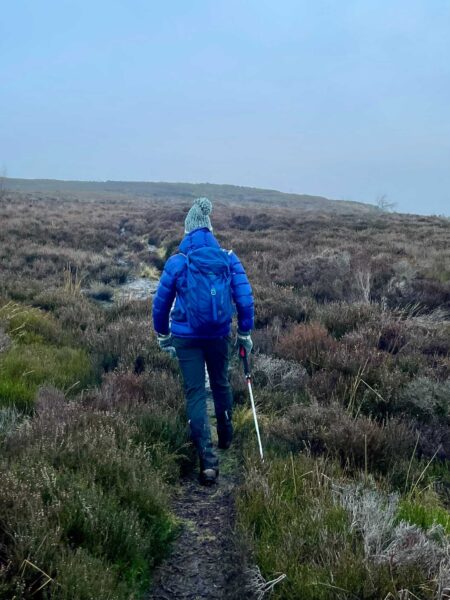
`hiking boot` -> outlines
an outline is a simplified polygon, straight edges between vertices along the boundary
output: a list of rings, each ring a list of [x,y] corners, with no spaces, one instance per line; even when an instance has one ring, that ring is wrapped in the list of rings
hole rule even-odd
[[[199,475],[199,480],[202,485],[207,486],[211,486],[218,482],[219,469],[207,468],[209,469],[202,470]]]
[[[202,459],[200,459],[200,467],[199,480],[201,485],[210,486],[217,482],[219,474],[219,470],[218,466],[213,467],[206,465]]]

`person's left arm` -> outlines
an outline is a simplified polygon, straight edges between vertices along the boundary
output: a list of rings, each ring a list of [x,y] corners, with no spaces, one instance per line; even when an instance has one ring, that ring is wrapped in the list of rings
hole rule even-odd
[[[153,300],[152,312],[154,331],[160,336],[166,336],[170,335],[169,324],[169,317],[172,306],[176,296],[176,291],[177,279],[179,272],[179,264],[181,256],[175,255],[166,262],[163,272],[161,276],[155,296]]]

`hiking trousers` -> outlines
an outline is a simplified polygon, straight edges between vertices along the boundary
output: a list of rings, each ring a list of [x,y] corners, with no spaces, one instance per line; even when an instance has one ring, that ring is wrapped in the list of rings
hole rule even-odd
[[[207,413],[205,379],[205,364],[208,371],[217,422],[217,429],[219,437],[224,439],[232,437],[232,394],[228,376],[229,352],[230,336],[209,339],[195,338],[185,338],[173,336],[173,342],[183,377],[187,415],[189,421],[192,440],[196,447],[204,468],[217,468],[218,463],[216,455],[212,445],[209,421]]]

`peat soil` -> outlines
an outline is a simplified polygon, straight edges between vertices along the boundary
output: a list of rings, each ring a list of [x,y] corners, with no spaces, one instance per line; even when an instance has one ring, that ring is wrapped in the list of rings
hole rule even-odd
[[[145,600],[252,600],[257,597],[252,589],[250,572],[246,569],[246,558],[242,545],[237,539],[234,528],[235,520],[234,491],[239,479],[239,461],[235,450],[231,448],[226,451],[218,450],[220,465],[219,483],[210,487],[201,486],[198,481],[196,472],[182,478],[173,498],[172,509],[181,523],[181,531],[174,543],[169,557],[159,566],[154,575],[152,588]],[[212,403],[209,399],[208,406],[211,421]]]

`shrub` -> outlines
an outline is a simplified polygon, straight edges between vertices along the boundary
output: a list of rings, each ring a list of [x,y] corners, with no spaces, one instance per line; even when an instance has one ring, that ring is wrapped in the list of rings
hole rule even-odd
[[[364,330],[360,332],[351,332],[344,335],[339,342],[331,345],[324,354],[322,361],[323,366],[329,369],[334,369],[338,371],[343,375],[352,376],[360,375],[369,380],[373,377],[377,377],[379,368],[383,366],[383,355],[372,345],[373,337],[372,332]]]
[[[433,327],[433,322],[429,323],[430,327],[426,330],[421,332],[420,338],[418,341],[418,346],[422,353],[429,356],[433,356],[438,355],[447,357],[449,353],[450,327],[445,321],[445,317],[437,321],[437,327],[435,322]]]
[[[325,328],[324,326],[317,322],[313,322],[305,324],[301,323],[293,326],[290,330],[281,337],[276,349],[278,355],[282,357],[302,363],[309,371],[313,371],[317,368],[323,366],[326,353],[336,348],[336,343]]]
[[[134,439],[146,445],[151,451],[153,462],[164,475],[167,480],[176,480],[179,474],[179,468],[174,468],[177,464],[184,473],[191,468],[193,460],[192,447],[189,441],[188,425],[185,413],[183,393],[180,380],[167,371],[156,371],[139,375],[128,372],[120,372],[108,373],[104,378],[100,389],[84,395],[83,401],[86,406],[108,412],[112,411],[130,415],[130,421],[136,425],[136,431]]]
[[[422,353],[415,349],[411,349],[409,353],[404,352],[400,353],[396,356],[396,364],[399,370],[404,373],[410,376],[417,376],[418,373],[425,372],[427,366],[427,362],[426,358]]]
[[[283,273],[279,276],[280,283],[291,285],[299,289],[308,288],[317,302],[330,302],[352,299],[352,272],[350,266],[351,258],[348,252],[327,247],[319,255],[309,256],[305,258],[296,256],[285,262]]]
[[[398,404],[398,399],[402,391],[403,386],[409,381],[409,376],[399,369],[391,368],[386,363],[377,368],[375,368],[363,376],[364,383],[360,387],[361,394],[360,403],[360,409],[362,413],[369,415],[380,420],[396,415],[408,416],[402,411]]]
[[[165,262],[161,256],[156,252],[152,252],[148,257],[149,264],[153,267],[159,272],[163,270]]]
[[[416,304],[422,306],[425,310],[430,311],[444,307],[448,310],[450,307],[450,286],[448,282],[442,282],[435,280],[418,276],[410,282],[406,283],[401,286],[397,286],[393,289],[390,289],[387,295],[390,305],[397,306],[406,306]]]
[[[129,421],[119,413],[98,411],[64,399],[59,391],[48,389],[41,391],[37,404],[36,415],[26,428],[21,428],[7,438],[7,454],[0,463],[1,478],[4,483],[0,497],[0,540],[5,567],[0,573],[0,588],[4,597],[9,597],[20,588],[24,597],[31,597],[44,582],[45,591],[55,598],[73,598],[75,588],[78,598],[92,598],[93,593],[102,600],[125,597],[136,598],[148,585],[149,571],[164,554],[177,528],[167,509],[167,492],[164,480],[164,472],[153,459],[152,445],[158,446],[158,441],[147,439],[145,443],[140,441],[139,420]],[[86,576],[86,580],[79,581],[73,589],[66,587],[74,584],[74,572]],[[43,571],[51,576],[51,581],[41,580]],[[41,570],[38,574],[31,565],[38,565]],[[167,455],[166,464],[176,459]],[[30,561],[28,567],[24,567],[24,558]],[[94,582],[93,568],[97,570]]]
[[[314,302],[307,298],[302,297],[291,288],[273,284],[266,286],[255,283],[253,288],[255,299],[255,324],[258,328],[272,323],[275,318],[279,319],[282,324],[291,321],[299,322],[307,320],[311,313]]]
[[[409,382],[403,389],[399,401],[399,408],[422,422],[430,423],[433,419],[441,419],[445,422],[448,421],[450,408],[450,381],[440,382],[432,380],[426,377],[417,377]]]
[[[229,372],[229,379],[232,391],[234,403],[241,404],[246,401],[248,395],[247,386],[243,372],[242,365],[237,360],[235,364],[232,363]]]
[[[89,300],[82,294],[72,294],[62,288],[56,288],[47,290],[36,296],[33,302],[34,305],[45,309],[51,311],[63,330],[70,333],[76,343],[83,344],[86,332],[101,326],[105,318],[104,311]]]
[[[326,327],[329,333],[338,339],[345,334],[355,330],[361,325],[366,324],[376,318],[379,314],[379,306],[374,304],[360,303],[335,302],[318,305],[314,315],[315,318]]]
[[[284,391],[299,391],[304,388],[306,382],[308,377],[305,369],[295,362],[259,354],[254,357],[253,362],[253,376],[256,387],[268,387],[272,390],[278,389]]]
[[[408,337],[405,325],[402,321],[396,321],[392,320],[382,324],[379,332],[378,347],[379,349],[396,355],[408,342]]]
[[[269,355],[273,354],[276,345],[280,334],[281,328],[276,319],[274,321],[275,325],[261,327],[252,331],[252,336],[255,352],[258,352]]]
[[[123,309],[119,319],[117,313],[113,313],[109,316],[111,320],[100,329],[91,329],[85,337],[85,343],[92,354],[102,369],[106,371],[117,369],[123,371],[134,368],[137,357],[141,357],[144,364],[154,369],[168,368],[173,371],[177,368],[176,363],[166,354],[160,351],[155,338],[150,329],[149,319],[142,316],[142,306],[138,304],[138,316],[132,313],[128,315]]]
[[[365,487],[359,483],[339,485],[334,488],[336,502],[345,508],[351,519],[351,528],[360,533],[363,543],[365,557],[368,559],[381,558],[385,547],[390,543],[392,534],[394,528],[398,502],[398,494],[384,494],[374,487]]]
[[[343,400],[346,396],[348,389],[348,385],[342,373],[335,369],[323,369],[318,371],[313,372],[307,385],[307,389],[310,396],[322,404],[328,404],[333,401],[339,400]]]
[[[415,427],[420,435],[418,446],[418,455],[429,458],[433,457],[438,460],[445,461],[449,460],[450,456],[450,429],[447,422],[434,419],[429,422],[423,422],[419,420],[415,421]]]
[[[110,285],[115,284],[123,284],[126,282],[129,275],[129,269],[125,267],[114,265],[106,265],[102,270],[97,276],[101,283]]]
[[[337,403],[324,407],[314,402],[309,405],[292,405],[283,416],[270,421],[267,430],[267,440],[280,450],[296,452],[307,449],[315,454],[327,453],[338,459],[343,467],[347,466],[353,470],[365,469],[369,471],[387,474],[401,461],[407,462],[414,450],[416,438],[413,429],[400,421],[392,419],[381,425],[369,418],[362,416],[354,418]]]

